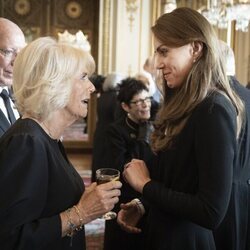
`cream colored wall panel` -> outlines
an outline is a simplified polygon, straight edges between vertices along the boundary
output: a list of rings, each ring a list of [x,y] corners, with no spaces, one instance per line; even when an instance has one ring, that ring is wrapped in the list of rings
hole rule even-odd
[[[144,62],[148,56],[150,51],[151,40],[150,33],[150,1],[145,0],[143,1],[138,0],[132,1],[126,0],[128,1],[118,1],[117,10],[119,14],[117,21],[117,42],[116,53],[114,69],[127,75],[132,76],[141,71]]]
[[[250,82],[249,76],[250,60],[250,33],[236,32],[235,39],[235,45],[234,52],[235,50],[236,68],[236,75],[238,80],[244,85],[245,85],[249,82]]]
[[[140,30],[139,52],[140,51],[139,57],[139,61],[138,70],[142,70],[144,62],[149,56],[153,54],[153,49],[152,38],[151,27],[153,24],[152,19],[154,12],[152,4],[152,1],[148,0],[144,0],[142,1],[141,2],[141,11]]]
[[[132,76],[141,71],[145,60],[152,52],[152,40],[150,28],[152,24],[151,22],[152,16],[152,0],[102,0],[100,6],[100,23],[101,27],[99,37],[99,56],[98,73],[105,74],[113,72],[119,72],[127,75]]]

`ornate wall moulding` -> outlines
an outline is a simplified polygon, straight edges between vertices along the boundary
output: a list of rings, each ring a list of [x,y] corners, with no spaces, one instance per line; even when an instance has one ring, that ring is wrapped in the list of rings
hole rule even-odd
[[[82,12],[82,7],[79,2],[74,1],[72,1],[66,4],[66,8],[65,11],[67,16],[73,19],[79,18],[81,16]]]
[[[128,16],[129,22],[130,30],[132,33],[133,23],[135,19],[135,17],[134,16],[137,11],[138,7],[137,2],[137,0],[126,0],[126,10],[129,15],[129,18]]]
[[[31,4],[29,0],[16,0],[15,5],[14,3],[14,8],[17,14],[21,15],[22,16],[28,15],[30,13],[31,9]]]

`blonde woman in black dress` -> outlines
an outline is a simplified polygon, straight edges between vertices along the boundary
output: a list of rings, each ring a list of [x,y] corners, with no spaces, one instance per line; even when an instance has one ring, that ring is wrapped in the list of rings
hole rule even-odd
[[[85,250],[85,241],[84,224],[94,220],[113,208],[120,194],[121,182],[111,182],[97,186],[95,182],[89,187],[85,189],[83,181],[66,156],[63,145],[60,139],[63,131],[78,119],[87,115],[89,98],[95,88],[88,78],[94,70],[95,64],[91,55],[81,50],[46,37],[37,39],[24,48],[17,57],[14,66],[14,94],[17,106],[22,116],[1,138],[0,147],[0,249],[10,250],[14,249],[25,250],[45,249],[50,250]]]

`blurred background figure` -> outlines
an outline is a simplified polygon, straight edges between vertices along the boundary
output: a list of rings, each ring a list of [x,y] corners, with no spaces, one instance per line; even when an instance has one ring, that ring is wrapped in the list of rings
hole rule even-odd
[[[98,99],[103,91],[103,85],[105,78],[105,76],[97,74],[93,74],[90,78],[90,80],[93,84],[95,87],[95,92],[97,95],[97,97]]]
[[[151,97],[151,113],[150,120],[153,121],[154,121],[157,113],[159,109],[160,105],[159,101],[157,101],[154,97],[154,93],[159,90],[154,87],[154,92],[150,91],[150,88],[152,91],[152,88],[150,86],[155,86],[155,81],[154,83],[153,79],[150,74],[148,74],[145,72],[141,72],[137,74],[136,74],[134,78],[141,81],[143,83],[144,83],[147,88],[148,88],[150,97]]]
[[[160,103],[162,99],[162,96],[160,88],[162,88],[157,83],[159,75],[159,70],[156,69],[155,65],[155,61],[154,56],[152,56],[147,58],[143,66],[143,73],[149,78],[150,86],[149,90],[152,96],[156,102]]]
[[[92,74],[94,75],[90,76],[90,80],[93,84],[95,87],[95,93],[94,91],[93,95],[96,95],[97,101],[98,99],[101,95],[101,94],[103,91],[102,86],[105,79],[105,76],[97,74]],[[84,127],[83,132],[84,134],[88,134],[88,114],[84,119]]]
[[[151,99],[149,91],[143,82],[134,78],[127,78],[121,81],[118,97],[119,104],[126,114],[108,126],[105,143],[105,161],[106,167],[118,169],[122,174],[125,164],[135,158],[142,159],[146,161],[151,160],[153,154],[149,145],[150,136],[153,129],[150,119],[150,115]],[[145,217],[140,223],[141,233],[136,235],[125,232],[121,229],[116,220],[106,221],[105,235],[104,240],[104,250],[133,250],[144,249],[143,245],[145,241],[144,234],[144,229]],[[140,194],[131,188],[129,184],[121,177],[122,186],[120,200],[114,210],[117,212],[121,203],[126,203],[132,199],[137,198]]]
[[[231,86],[244,102],[246,114],[246,118],[239,137],[237,147],[237,154],[235,158],[236,163],[234,169],[232,182],[233,182],[229,206],[226,214],[223,220],[219,226],[214,232],[214,236],[216,245],[216,249],[223,250],[250,250],[250,200],[250,147],[250,90],[239,83],[235,76],[235,59],[233,50],[224,42],[220,40],[221,54],[226,66],[226,70]]]
[[[148,87],[150,95],[152,96],[156,93],[157,89],[155,82],[155,77],[156,69],[154,67],[154,61],[153,57],[148,57],[150,58],[147,58],[143,66],[143,71],[139,73],[143,75],[148,79],[149,85]],[[157,100],[158,102],[160,101],[158,100]]]
[[[0,18],[0,138],[6,130],[14,123],[19,116],[17,109],[15,109],[14,104],[12,100],[12,93],[13,71],[13,67],[14,61],[16,57],[19,52],[26,44],[24,35],[20,28],[16,24],[9,20],[4,18]]]
[[[117,90],[118,92],[117,86],[125,76],[119,73],[111,73],[106,76],[104,81],[100,85],[99,97],[97,99],[97,116],[96,129],[94,133],[93,143],[92,164],[92,181],[95,181],[95,171],[98,169],[107,166],[103,166],[104,150],[104,144],[107,126],[113,122],[114,122],[118,104],[117,99]]]

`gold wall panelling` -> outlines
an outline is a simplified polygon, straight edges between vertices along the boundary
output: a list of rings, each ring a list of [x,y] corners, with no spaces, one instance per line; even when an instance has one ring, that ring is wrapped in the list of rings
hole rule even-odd
[[[99,0],[28,0],[0,0],[0,16],[7,18],[18,24],[25,34],[27,42],[29,42],[41,36],[50,36],[58,38],[58,33],[67,30],[71,33],[74,34],[80,30],[82,30],[84,34],[88,36],[88,40],[91,45],[91,53],[96,61],[96,65],[98,65],[98,60],[99,16]],[[78,122],[68,131],[64,142],[66,149],[70,151],[74,150],[91,149],[96,120],[96,98],[93,96],[90,101],[88,115],[86,123],[87,129],[87,133],[82,132],[85,125],[83,121]],[[82,133],[75,137],[79,131]]]
[[[78,30],[82,30],[84,34],[88,34],[88,39],[91,44],[92,53],[97,63],[98,60],[98,36],[99,28],[98,24],[99,18],[99,0],[75,0],[71,1],[67,0],[39,0],[41,1],[33,0],[0,0],[0,16],[8,18],[19,25],[23,30],[29,41],[41,36],[52,36],[57,38],[57,32],[67,30],[70,32],[75,34]]]

